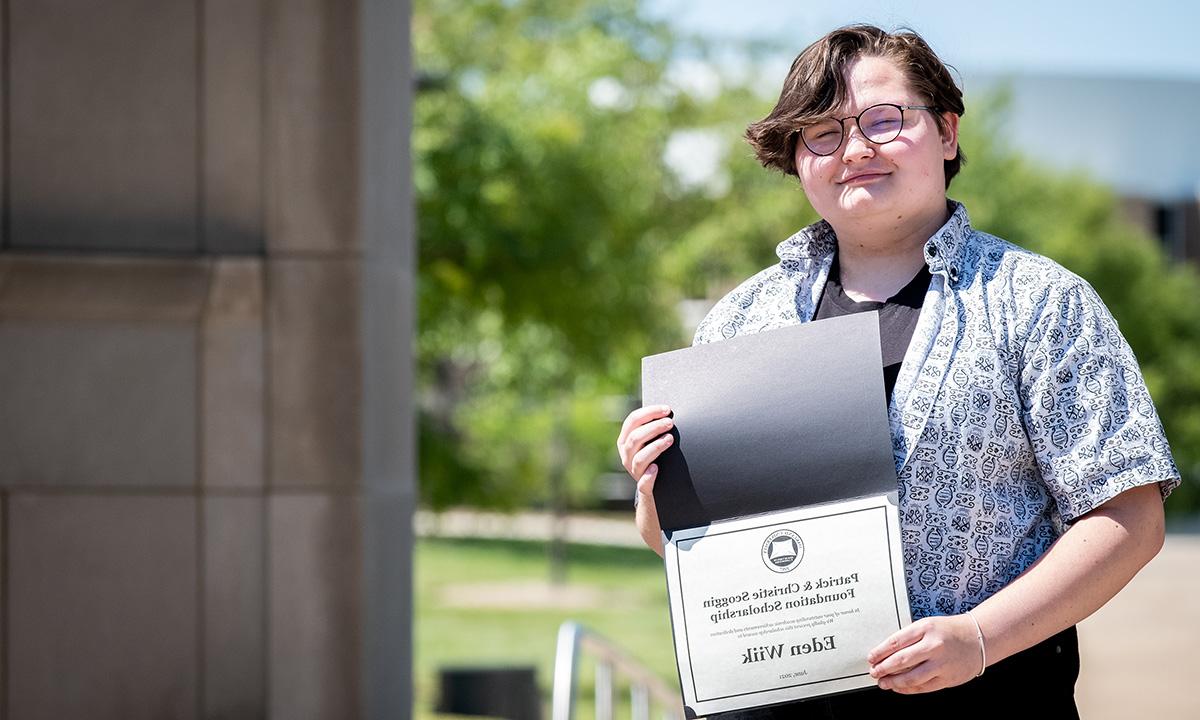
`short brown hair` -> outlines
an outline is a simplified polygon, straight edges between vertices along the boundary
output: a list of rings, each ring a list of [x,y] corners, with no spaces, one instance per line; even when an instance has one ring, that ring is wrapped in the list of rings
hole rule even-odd
[[[844,102],[846,94],[845,71],[851,62],[861,57],[877,57],[891,60],[905,73],[909,85],[933,108],[940,132],[944,135],[947,129],[943,112],[950,112],[960,116],[965,113],[961,90],[953,80],[947,67],[916,32],[906,29],[891,33],[872,25],[856,24],[834,30],[802,51],[794,60],[775,107],[764,119],[750,125],[745,135],[760,162],[790,175],[796,176],[795,153],[798,132],[801,127],[828,114]],[[960,148],[954,159],[944,161],[946,188],[966,160]]]

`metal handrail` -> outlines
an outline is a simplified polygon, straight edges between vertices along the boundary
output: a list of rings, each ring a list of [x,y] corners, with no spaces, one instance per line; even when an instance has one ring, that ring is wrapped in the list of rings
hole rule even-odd
[[[573,720],[577,696],[576,689],[577,671],[581,653],[594,656],[596,665],[595,692],[595,720],[613,720],[614,674],[629,679],[633,720],[649,720],[652,699],[661,706],[663,720],[680,720],[683,716],[680,694],[671,688],[655,674],[605,638],[570,620],[561,625],[558,633],[552,696],[552,720]]]

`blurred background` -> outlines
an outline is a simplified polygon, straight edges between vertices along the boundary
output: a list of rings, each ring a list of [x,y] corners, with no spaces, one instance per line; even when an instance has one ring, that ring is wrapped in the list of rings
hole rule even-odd
[[[1122,594],[1083,625],[1079,707],[1087,718],[1200,717],[1200,699],[1188,691],[1190,652],[1200,638],[1200,158],[1200,60],[1193,37],[1200,11],[1184,2],[1090,3],[1085,14],[1029,1],[973,6],[943,2],[786,3],[659,0],[0,0],[0,718],[438,718],[476,714],[527,717],[589,717],[668,715],[677,682],[661,565],[632,529],[632,487],[614,452],[620,420],[637,404],[641,357],[686,345],[706,309],[739,281],[773,262],[775,244],[816,218],[794,181],[757,166],[741,132],[769,111],[794,54],[832,28],[856,20],[917,29],[960,76],[967,103],[961,140],[968,162],[951,189],[977,227],[1057,259],[1097,287],[1137,354],[1185,480],[1167,503],[1170,533],[1164,550]]]

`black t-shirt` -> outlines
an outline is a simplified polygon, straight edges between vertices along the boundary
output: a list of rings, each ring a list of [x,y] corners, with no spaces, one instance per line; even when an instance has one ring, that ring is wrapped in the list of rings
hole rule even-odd
[[[924,265],[908,284],[884,302],[869,301],[857,302],[846,295],[840,281],[840,267],[839,256],[835,255],[827,283],[817,308],[814,319],[818,320],[861,312],[879,311],[883,372],[886,396],[889,403],[903,360],[917,323],[925,296],[930,284],[931,276],[928,267]]]

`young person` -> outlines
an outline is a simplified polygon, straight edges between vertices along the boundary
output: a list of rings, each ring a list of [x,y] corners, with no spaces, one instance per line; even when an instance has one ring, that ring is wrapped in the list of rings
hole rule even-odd
[[[1162,501],[1180,479],[1134,356],[1108,311],[1088,283],[1051,261],[971,227],[966,208],[945,195],[964,158],[957,144],[963,97],[944,64],[917,34],[859,25],[837,29],[804,50],[794,61],[774,110],[746,133],[762,164],[796,177],[821,219],[778,245],[780,262],[745,281],[716,305],[696,331],[697,344],[858,311],[878,310],[898,489],[906,578],[915,623],[880,641],[866,659],[880,688],[761,711],[757,715],[812,713],[814,717],[858,717],[882,711],[961,712],[1035,711],[1038,716],[1078,717],[1073,696],[1079,661],[1074,625],[1107,602],[1158,552],[1164,539]],[[671,443],[670,407],[640,407],[625,420],[617,444],[624,466],[638,484],[637,524],[648,546],[663,554],[654,502],[655,460]]]

